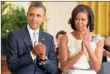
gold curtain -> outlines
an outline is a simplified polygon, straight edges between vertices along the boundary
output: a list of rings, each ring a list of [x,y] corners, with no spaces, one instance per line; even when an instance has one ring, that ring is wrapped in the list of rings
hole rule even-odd
[[[95,20],[94,27],[95,28],[94,33],[97,34],[103,35],[106,36],[110,35],[110,2],[79,2],[79,4],[83,4],[88,6],[91,7],[94,13],[95,18],[93,19]]]

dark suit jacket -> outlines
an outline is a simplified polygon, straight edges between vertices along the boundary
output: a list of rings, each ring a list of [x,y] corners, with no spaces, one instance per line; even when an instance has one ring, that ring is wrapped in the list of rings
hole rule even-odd
[[[12,32],[11,31],[8,35],[7,44],[7,62],[9,70],[13,73],[11,74],[46,74],[47,71],[48,74],[51,73],[55,73],[57,70],[57,66],[56,57],[54,53],[54,44],[53,37],[51,35],[40,30],[39,35],[39,42],[43,43],[46,47],[46,55],[48,59],[46,64],[44,65],[45,64],[40,64],[40,60],[38,56],[37,57],[36,63],[34,63],[30,54],[31,49],[33,48],[32,45],[32,44],[29,33],[27,29],[27,28],[27,27],[20,30]]]

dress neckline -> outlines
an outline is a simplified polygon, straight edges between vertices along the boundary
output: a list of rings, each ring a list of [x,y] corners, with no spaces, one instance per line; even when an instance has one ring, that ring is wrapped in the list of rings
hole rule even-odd
[[[73,38],[77,40],[82,41],[82,40],[77,38],[72,34],[75,32],[70,32],[70,34]]]

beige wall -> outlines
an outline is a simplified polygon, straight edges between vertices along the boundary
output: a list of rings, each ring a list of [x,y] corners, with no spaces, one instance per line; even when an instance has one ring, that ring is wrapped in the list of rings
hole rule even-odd
[[[54,36],[55,38],[56,33],[61,30],[70,31],[68,32],[72,31],[71,26],[70,28],[70,24],[68,24],[68,21],[71,15],[71,13],[73,9],[78,3],[76,2],[48,2],[47,5],[47,12],[48,10],[47,15],[48,20],[49,18],[48,23],[48,32]]]
[[[47,25],[48,33],[52,34],[55,38],[56,33],[61,30],[64,30],[69,32],[72,31],[72,30],[69,24],[68,25],[68,21],[71,15],[71,13],[73,9],[78,3],[79,2],[44,2],[45,7],[46,5],[47,13],[47,18],[48,20],[46,24]],[[14,2],[15,5],[19,6],[23,6],[26,12],[27,12],[28,6],[29,6],[29,2]]]
[[[29,2],[27,1],[23,2],[19,1],[16,1],[12,3],[15,4],[17,6],[23,7],[25,10],[26,13],[28,10]]]

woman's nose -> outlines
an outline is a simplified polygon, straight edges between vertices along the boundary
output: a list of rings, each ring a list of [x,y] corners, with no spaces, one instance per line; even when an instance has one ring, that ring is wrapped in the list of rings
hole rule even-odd
[[[78,20],[78,23],[81,24],[83,22],[80,20]]]

